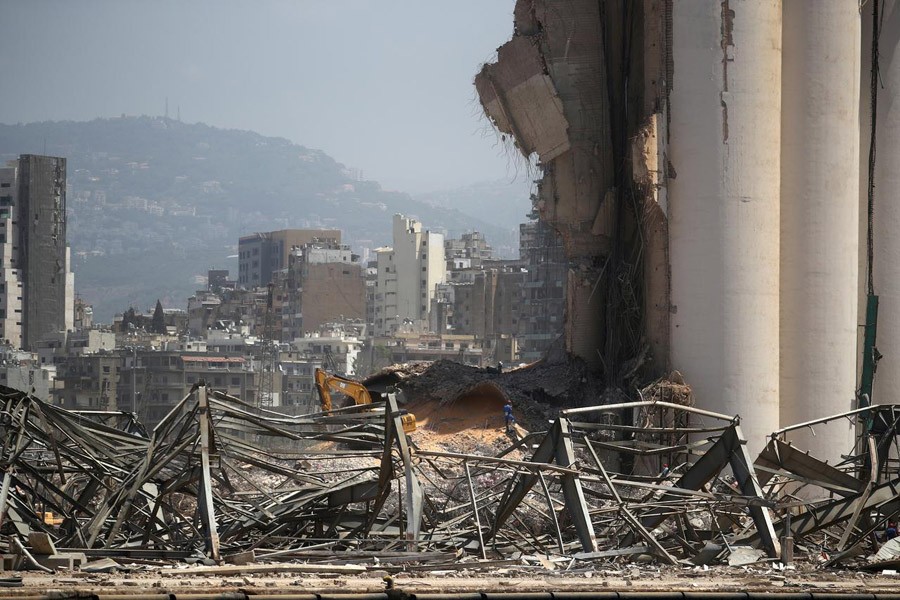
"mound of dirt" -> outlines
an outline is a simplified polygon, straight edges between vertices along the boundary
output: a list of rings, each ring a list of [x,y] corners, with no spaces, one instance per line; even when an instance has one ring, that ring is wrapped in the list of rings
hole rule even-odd
[[[502,406],[508,399],[511,403],[518,425],[525,431],[541,431],[547,428],[548,420],[556,418],[560,409],[601,403],[603,384],[579,359],[557,362],[542,361],[499,373],[494,369],[483,369],[443,360],[431,363],[410,363],[393,365],[365,380],[365,386],[396,386],[402,390],[409,410],[415,414],[420,427],[432,436],[449,436],[475,431],[483,438],[489,430],[503,442],[507,442]]]
[[[503,411],[504,401],[493,396],[479,396],[472,394],[446,404],[442,404],[432,401],[420,401],[411,403],[407,405],[408,410],[416,415],[417,426],[441,435],[453,435],[462,431],[473,430],[486,430],[505,429],[505,424]]]

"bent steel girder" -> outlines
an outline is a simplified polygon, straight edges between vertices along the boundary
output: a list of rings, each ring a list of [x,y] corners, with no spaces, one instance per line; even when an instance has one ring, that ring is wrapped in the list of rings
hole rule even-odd
[[[579,475],[575,471],[562,474],[562,487],[566,506],[572,519],[584,552],[593,552],[597,549],[594,531]],[[529,462],[550,464],[555,460],[559,466],[568,467],[576,465],[568,420],[560,417],[547,433]],[[496,517],[486,540],[494,538],[500,528],[510,517],[531,489],[539,480],[539,475],[530,472],[527,474],[519,472],[511,479],[504,495],[496,509]]]

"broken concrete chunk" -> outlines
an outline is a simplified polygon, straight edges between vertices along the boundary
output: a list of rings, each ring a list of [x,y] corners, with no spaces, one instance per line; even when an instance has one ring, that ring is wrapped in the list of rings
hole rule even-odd
[[[229,564],[238,565],[245,565],[257,562],[256,561],[255,550],[250,550],[248,551],[229,555],[224,557],[224,561]]]
[[[81,571],[88,573],[112,573],[124,570],[128,570],[114,560],[107,558],[97,560],[88,562],[81,566]]]
[[[29,545],[35,555],[53,555],[57,554],[56,548],[48,533],[33,531],[28,534],[28,539]]]
[[[900,537],[896,537],[883,544],[876,554],[871,558],[870,562],[877,562],[895,559],[900,557]]]
[[[563,106],[553,81],[547,74],[545,64],[538,45],[530,38],[519,35],[498,49],[498,59],[496,63],[485,65],[475,79],[475,85],[486,113],[502,132],[512,135],[523,155],[528,156],[535,151],[543,162],[549,162],[570,149],[568,133],[569,125],[563,110]]]
[[[689,559],[689,563],[699,566],[706,566],[715,563],[718,555],[722,552],[723,548],[721,545],[711,542],[707,542],[704,546],[693,558]]]
[[[747,546],[737,546],[731,548],[731,553],[728,559],[729,566],[740,566],[749,565],[757,562],[766,556],[765,551]]]
[[[87,558],[84,553],[76,552],[63,552],[50,555],[41,555],[39,554],[34,556],[35,560],[42,566],[49,569],[56,570],[63,569],[71,571],[80,567],[87,562]]]

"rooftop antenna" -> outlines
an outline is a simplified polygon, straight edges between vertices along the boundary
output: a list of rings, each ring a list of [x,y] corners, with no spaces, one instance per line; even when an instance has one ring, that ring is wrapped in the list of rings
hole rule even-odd
[[[177,108],[177,121],[181,122],[180,109],[180,105],[178,105]]]
[[[167,121],[169,117],[168,98],[168,97],[166,97],[165,100],[165,118]]]

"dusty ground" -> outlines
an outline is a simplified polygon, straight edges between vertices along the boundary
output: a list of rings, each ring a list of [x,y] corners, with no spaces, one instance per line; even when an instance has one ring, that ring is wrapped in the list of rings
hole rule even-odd
[[[900,591],[900,577],[846,572],[814,571],[803,572],[745,568],[717,567],[704,570],[697,568],[658,568],[644,565],[612,569],[596,569],[574,572],[499,568],[487,573],[469,570],[394,574],[395,586],[407,592],[420,593],[491,591],[516,593],[542,591],[750,591],[795,592],[807,591],[841,593],[859,592],[884,593]],[[374,567],[362,575],[261,574],[197,575],[187,573],[187,568],[174,568],[128,574],[92,575],[80,573],[50,575],[23,573],[25,587],[0,590],[0,596],[27,595],[50,590],[89,592],[101,595],[149,593],[216,593],[242,590],[250,594],[302,593],[361,593],[382,591],[384,571]]]
[[[514,442],[516,438],[506,433],[503,411],[503,402],[494,397],[470,396],[443,404],[434,401],[424,400],[409,403],[406,408],[416,416],[417,428],[410,436],[419,448],[426,450],[479,454],[493,456]],[[528,431],[521,425],[523,417],[521,410],[513,409],[518,423],[515,426],[517,436],[524,436]]]

